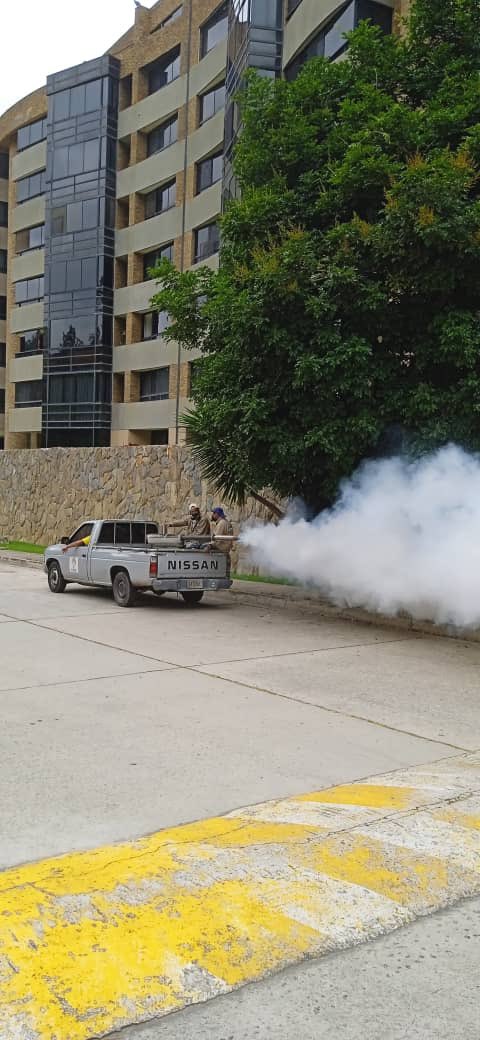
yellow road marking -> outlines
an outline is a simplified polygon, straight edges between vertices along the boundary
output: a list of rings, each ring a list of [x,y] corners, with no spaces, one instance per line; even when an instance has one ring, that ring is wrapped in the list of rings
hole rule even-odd
[[[87,1040],[221,994],[297,961],[376,936],[466,895],[480,893],[480,756],[471,755],[418,770],[251,807],[231,814],[164,831],[136,841],[30,864],[0,873],[0,1040]]]

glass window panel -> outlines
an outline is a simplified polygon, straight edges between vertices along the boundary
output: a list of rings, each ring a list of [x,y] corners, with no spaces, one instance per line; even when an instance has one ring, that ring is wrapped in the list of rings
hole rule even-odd
[[[67,291],[74,291],[80,289],[82,286],[82,260],[72,260],[67,263],[67,280],[66,285]]]
[[[70,116],[77,116],[83,114],[85,111],[85,85],[80,85],[71,89],[70,95]]]
[[[97,274],[98,262],[96,257],[83,260],[82,264],[81,287],[85,289],[88,288],[95,288],[97,285]]]
[[[145,527],[145,523],[132,523],[131,527],[132,533],[132,544],[137,545],[142,545],[146,544]]]
[[[67,206],[67,221],[66,225],[68,233],[72,233],[82,229],[82,203],[72,203]]]
[[[0,367],[4,368],[6,364],[6,344],[4,343],[0,343]]]
[[[67,206],[62,206],[60,207],[56,207],[52,209],[51,226],[53,236],[65,234],[67,227]]]
[[[228,5],[223,3],[221,7],[203,27],[201,31],[201,56],[203,57],[212,49],[221,42],[227,38],[228,28]]]
[[[124,522],[120,522],[115,524],[115,544],[125,545],[131,544],[131,530],[130,523]]]
[[[325,34],[325,44],[324,53],[326,58],[333,58],[346,48],[347,42],[344,38],[345,33],[351,31],[355,28],[355,0],[352,0],[349,6],[336,20],[332,26]]]
[[[102,527],[98,539],[98,544],[110,545],[114,545],[114,526],[113,522],[102,523]]]
[[[39,225],[30,229],[29,230],[29,237],[28,248],[33,249],[40,248],[44,245],[45,241],[45,225]]]
[[[8,227],[8,206],[7,202],[0,202],[0,227]]]
[[[53,293],[65,292],[67,285],[67,272],[66,268],[67,266],[65,262],[52,264],[50,274],[50,292]]]
[[[88,200],[83,203],[83,210],[82,227],[86,229],[98,226],[98,202],[97,198],[92,200]]]
[[[8,252],[4,249],[0,249],[0,273],[6,273],[7,269],[7,262]]]
[[[53,116],[54,122],[68,118],[70,109],[70,90],[65,90],[54,95],[53,108]]]
[[[84,172],[84,152],[85,144],[80,143],[69,146],[68,153],[68,175],[72,176]]]
[[[54,150],[53,169],[53,179],[59,179],[64,178],[68,176],[69,153],[69,149],[65,147],[61,148],[57,148]]]
[[[5,296],[0,296],[0,317],[1,321],[6,319],[7,307],[7,300]]]
[[[84,143],[84,164],[83,168],[85,172],[98,169],[99,165],[99,139],[88,141]]]
[[[85,108],[85,112],[91,112],[101,108],[102,106],[102,80],[98,79],[87,84],[86,87]]]

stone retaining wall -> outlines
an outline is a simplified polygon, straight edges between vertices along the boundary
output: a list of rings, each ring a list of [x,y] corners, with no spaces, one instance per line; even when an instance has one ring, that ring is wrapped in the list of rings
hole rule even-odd
[[[73,531],[83,519],[100,518],[152,519],[160,523],[186,515],[190,501],[198,502],[203,512],[220,502],[201,478],[189,448],[141,447],[17,450],[0,452],[0,538],[48,544]],[[236,509],[226,510],[234,522],[255,517],[265,519],[265,512],[252,500],[241,513]],[[244,553],[240,560],[234,558],[234,565],[244,573],[252,570]]]

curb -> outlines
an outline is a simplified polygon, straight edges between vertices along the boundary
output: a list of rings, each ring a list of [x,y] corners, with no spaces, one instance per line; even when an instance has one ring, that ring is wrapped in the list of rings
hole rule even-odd
[[[314,611],[318,616],[334,620],[341,620],[399,630],[406,632],[480,643],[480,629],[461,629],[446,625],[438,625],[427,620],[417,620],[406,614],[391,616],[373,613],[361,608],[335,605],[324,599],[321,594],[303,587],[277,585],[266,582],[256,583],[235,579],[230,593],[248,606],[254,601],[263,606],[278,609],[284,609],[296,606],[302,610]],[[32,554],[10,553],[6,550],[0,550],[0,560],[16,565],[39,569],[43,569],[43,557]]]
[[[461,900],[480,894],[480,754],[473,753],[318,791],[275,800],[158,832],[147,837],[32,863],[0,873],[0,965],[2,969],[1,1038],[49,1040],[53,1037],[89,1040],[153,1020],[229,992],[309,959],[364,943]]]

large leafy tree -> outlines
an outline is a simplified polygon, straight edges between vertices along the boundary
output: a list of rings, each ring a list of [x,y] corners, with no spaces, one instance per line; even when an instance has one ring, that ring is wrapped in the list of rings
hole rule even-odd
[[[196,411],[184,419],[205,474],[234,499],[268,486],[281,496],[301,495],[314,510],[331,502],[340,480],[364,458],[383,450],[391,429],[405,430],[412,449],[430,448],[451,439],[480,450],[480,0],[415,0],[406,34],[390,37],[365,22],[350,37],[349,60],[333,64],[318,58],[309,63],[294,82],[250,78],[241,100],[243,130],[236,150],[236,169],[242,193],[222,217],[221,269],[178,272],[165,261],[156,270],[162,286],[154,302],[171,313],[170,337],[205,351],[194,381]]]

